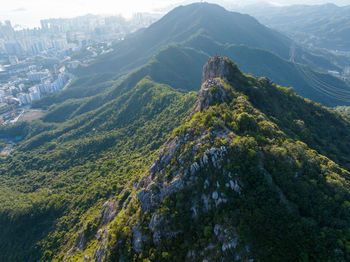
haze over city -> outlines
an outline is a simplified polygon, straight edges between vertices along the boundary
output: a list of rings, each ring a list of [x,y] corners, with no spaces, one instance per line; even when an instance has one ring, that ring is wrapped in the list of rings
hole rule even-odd
[[[14,24],[25,28],[29,27],[31,28],[40,26],[40,20],[50,18],[63,18],[79,16],[87,14],[106,14],[110,15],[121,14],[126,17],[130,17],[134,12],[159,12],[164,13],[179,4],[187,4],[199,1],[188,0],[184,1],[178,0],[132,0],[126,1],[102,0],[98,1],[90,0],[64,0],[58,1],[36,0],[31,1],[19,0],[3,1],[1,4],[0,17],[0,21],[9,20]],[[226,7],[231,7],[235,5],[239,6],[262,2],[265,2],[277,5],[306,4],[319,4],[331,2],[340,5],[344,5],[349,4],[347,0],[287,0],[269,0],[265,1],[253,0],[242,1],[236,0],[211,0],[206,2],[221,4]]]

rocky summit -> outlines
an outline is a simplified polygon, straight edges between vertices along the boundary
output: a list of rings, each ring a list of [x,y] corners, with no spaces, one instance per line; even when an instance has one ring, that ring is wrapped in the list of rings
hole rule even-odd
[[[225,101],[226,97],[226,93],[224,85],[223,86],[222,81],[229,81],[233,83],[240,84],[244,79],[242,74],[236,65],[231,62],[228,58],[222,56],[216,55],[209,59],[209,61],[205,64],[203,68],[202,85],[199,92],[199,99],[198,99],[191,115],[197,112],[202,111],[215,103],[221,103]]]
[[[211,79],[220,78],[220,79],[229,80],[229,81],[234,79],[235,78],[240,77],[241,74],[239,70],[235,64],[234,64],[226,57],[215,55],[210,58],[208,62],[204,65],[203,70],[202,82],[205,82]]]

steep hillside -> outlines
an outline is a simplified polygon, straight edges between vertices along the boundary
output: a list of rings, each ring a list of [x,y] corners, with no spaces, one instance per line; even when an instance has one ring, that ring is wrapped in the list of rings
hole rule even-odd
[[[235,61],[244,73],[249,73],[259,77],[263,76],[267,77],[275,82],[285,86],[289,86],[293,87],[297,94],[321,103],[327,106],[344,105],[348,105],[350,101],[349,93],[350,91],[349,86],[344,82],[328,74],[322,73],[300,63],[304,60],[300,58],[305,57],[305,53],[299,49],[294,61],[284,59],[271,52],[261,49],[253,48],[242,45],[224,45],[206,36],[200,35],[196,35],[183,44],[197,50],[202,50],[207,54],[212,54],[219,53],[224,55]],[[321,59],[318,63],[322,63]]]
[[[196,103],[196,93],[185,93],[150,79],[150,75],[156,76],[158,66],[133,72],[141,78],[128,78],[107,92],[111,102],[71,115],[67,121],[53,121],[56,117],[47,115],[46,122],[38,122],[1,131],[3,135],[25,128],[27,137],[9,157],[1,158],[0,191],[0,261],[196,261],[201,260],[247,261],[252,259],[258,261],[334,261],[349,260],[348,240],[349,210],[350,122],[335,112],[296,95],[293,90],[277,86],[265,78],[258,79],[242,74],[234,64],[226,58],[216,56],[210,59],[204,69],[202,87]]]
[[[94,110],[107,103],[130,89],[144,77],[149,76],[156,82],[167,84],[182,92],[195,91],[201,82],[201,68],[205,61],[209,58],[211,53],[218,52],[231,58],[239,65],[243,72],[252,74],[256,76],[265,76],[277,83],[286,86],[292,86],[297,93],[327,106],[346,105],[350,103],[346,96],[339,96],[338,92],[333,94],[323,88],[325,82],[346,92],[347,88],[343,83],[334,77],[311,70],[300,64],[296,64],[281,58],[270,52],[260,49],[251,48],[239,45],[222,45],[207,37],[198,36],[180,45],[171,45],[164,48],[148,63],[115,81],[109,81],[90,86],[79,79],[69,88],[59,93],[53,94],[33,103],[33,107],[48,109],[48,114],[42,119],[46,123],[59,123]],[[23,136],[29,129],[21,126],[19,134]],[[11,129],[12,136],[19,135]]]
[[[337,126],[344,132],[338,135],[343,143],[350,144],[349,132],[350,124],[336,113],[299,97],[290,89],[279,87],[266,80],[244,76],[233,63],[226,58],[217,56],[211,58],[204,68],[203,81],[199,97],[186,123],[175,129],[149,170],[143,172],[139,180],[131,183],[124,189],[128,197],[111,199],[105,203],[95,220],[98,225],[90,242],[86,236],[90,231],[84,228],[77,238],[76,246],[64,255],[66,260],[84,259],[90,261],[292,261],[348,261],[350,257],[348,228],[349,230],[350,173],[341,167],[349,166],[349,146],[319,144],[320,150],[325,150],[322,156],[302,134],[306,134],[320,141],[332,141],[326,129],[321,126],[320,130],[313,130],[319,117],[330,126]],[[336,155],[345,157],[337,163],[331,160]],[[332,153],[326,150],[333,147],[340,151]],[[82,248],[80,242],[88,243]],[[283,119],[285,114],[292,119]]]
[[[293,89],[282,87],[274,83],[295,87],[295,91],[326,105],[348,104],[350,100],[338,93],[349,92],[344,83],[328,75],[319,73],[303,65],[289,61],[289,40],[247,16],[229,12],[215,5],[195,4],[176,9],[153,26],[137,33],[117,46],[114,53],[103,57],[90,67],[83,69],[70,88],[37,101],[34,106],[47,109],[47,113],[39,120],[29,123],[24,122],[0,128],[0,138],[22,138],[12,154],[0,157],[0,261],[204,261],[234,261],[349,261],[349,215],[350,125],[349,118],[296,94]],[[227,58],[216,56],[210,59],[202,75],[202,65],[216,52],[235,59],[244,72],[268,78],[245,75]],[[324,88],[324,82],[335,87],[334,91]],[[198,99],[197,90],[203,83]]]

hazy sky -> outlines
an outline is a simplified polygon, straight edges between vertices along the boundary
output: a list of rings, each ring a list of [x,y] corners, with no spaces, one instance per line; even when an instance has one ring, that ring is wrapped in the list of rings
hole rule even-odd
[[[143,11],[149,12],[177,5],[181,3],[196,2],[191,0],[1,0],[0,21],[9,20],[14,24],[20,24],[28,27],[39,26],[40,19],[56,17],[71,17],[83,15],[88,13],[97,14],[122,14],[129,17],[132,13]],[[332,2],[341,5],[350,4],[350,0],[270,0],[266,0],[266,2],[272,2],[280,4],[290,4],[297,3],[310,4]],[[240,4],[245,3],[258,2],[258,0],[208,0],[208,2],[213,2],[231,4]]]

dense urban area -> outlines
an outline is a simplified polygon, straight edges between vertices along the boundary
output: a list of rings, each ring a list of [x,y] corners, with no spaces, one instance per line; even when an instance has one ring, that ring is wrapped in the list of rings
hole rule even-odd
[[[157,19],[157,15],[142,13],[136,13],[129,21],[120,16],[111,16],[107,17],[94,15],[89,15],[68,19],[51,19],[41,20],[41,28],[23,29],[17,25],[13,26],[10,21],[0,22],[0,124],[5,125],[9,123],[14,123],[28,116],[31,118],[40,117],[42,112],[30,109],[31,103],[50,93],[56,92],[67,87],[74,76],[73,72],[79,65],[86,66],[95,59],[98,55],[112,51],[111,44],[115,41],[123,40],[125,35],[132,32],[141,27],[146,27]],[[76,55],[83,50],[88,51],[82,56]]]

